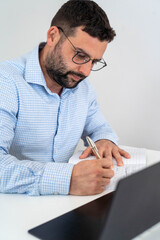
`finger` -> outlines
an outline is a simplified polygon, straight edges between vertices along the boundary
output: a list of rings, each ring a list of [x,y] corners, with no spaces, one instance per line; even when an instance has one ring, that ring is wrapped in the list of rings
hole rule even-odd
[[[109,178],[109,179],[113,177],[114,175],[114,171],[110,169],[103,169],[103,178]]]
[[[98,148],[98,154],[99,154],[102,159],[104,156],[103,152],[104,152],[103,148]]]
[[[103,157],[108,160],[108,162],[112,163],[111,164],[110,167],[113,168],[112,155],[111,149],[107,149],[103,154]]]
[[[93,194],[98,194],[104,191],[106,187],[106,184],[107,186],[110,182],[110,179],[104,178],[103,177],[96,187],[94,187],[94,191]]]
[[[109,147],[106,148],[105,146],[105,148],[100,146],[99,148],[98,146],[98,151],[99,155],[103,158],[108,158],[112,159],[112,155],[111,148]]]
[[[113,156],[117,162],[118,167],[119,166],[123,166],[124,164],[121,156],[119,152],[120,151],[114,150],[113,152]]]
[[[119,149],[119,151],[121,155],[122,156],[128,159],[132,157],[131,156],[129,153],[122,149]]]
[[[108,160],[112,161],[112,153],[111,148],[107,148],[109,149],[105,149],[105,151],[103,153],[103,157],[108,159]]]
[[[110,178],[102,178],[102,184],[101,182],[102,186],[105,186],[109,184],[110,182]]]
[[[87,147],[82,153],[79,157],[81,159],[87,158],[92,152],[91,148],[89,147]]]
[[[102,167],[105,168],[112,168],[113,166],[112,160],[109,158],[102,158],[101,161]]]
[[[102,193],[105,189],[105,185],[101,185],[95,193],[92,193],[92,196],[94,194],[98,194]]]

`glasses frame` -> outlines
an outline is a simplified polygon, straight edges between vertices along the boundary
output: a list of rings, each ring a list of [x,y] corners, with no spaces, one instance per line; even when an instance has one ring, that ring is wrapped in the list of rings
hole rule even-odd
[[[70,43],[76,53],[75,54],[72,58],[72,60],[75,64],[80,65],[88,63],[90,61],[92,61],[93,66],[95,64],[94,61],[96,60],[89,58],[91,57],[87,54],[81,51],[77,50],[77,48],[76,48],[68,37],[65,33],[64,31],[61,27],[57,26],[57,27],[64,35]],[[87,60],[82,63],[78,63],[74,61],[74,59],[79,53],[86,54],[86,57],[88,57],[88,60]],[[107,64],[103,58],[100,60],[95,62],[99,62],[103,64],[104,65],[100,68],[96,70],[91,69],[91,71],[98,71],[107,66]]]

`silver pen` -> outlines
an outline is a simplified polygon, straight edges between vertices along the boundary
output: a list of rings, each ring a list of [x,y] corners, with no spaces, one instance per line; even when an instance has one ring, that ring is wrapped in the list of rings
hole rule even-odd
[[[91,138],[87,136],[86,135],[86,139],[88,143],[92,150],[92,151],[96,157],[96,158],[101,159],[100,154],[99,156],[98,150],[95,144]]]

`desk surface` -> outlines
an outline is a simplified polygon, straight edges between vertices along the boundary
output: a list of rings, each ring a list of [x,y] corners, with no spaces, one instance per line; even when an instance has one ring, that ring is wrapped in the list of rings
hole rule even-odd
[[[60,195],[31,197],[31,196],[16,194],[0,194],[0,239],[5,240],[32,240],[36,238],[26,232],[32,228],[52,219],[65,213],[82,205],[95,199],[108,193],[107,189],[106,191],[101,194],[96,195],[92,196],[64,196]],[[147,150],[147,165],[153,164],[160,160],[160,151]],[[138,237],[137,239],[149,239],[142,237],[144,238]],[[159,237],[160,235],[160,226],[159,228]]]

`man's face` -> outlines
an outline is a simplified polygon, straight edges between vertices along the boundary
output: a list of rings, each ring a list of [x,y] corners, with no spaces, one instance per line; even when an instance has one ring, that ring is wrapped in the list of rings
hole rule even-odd
[[[45,65],[46,70],[49,76],[52,80],[57,82],[57,83],[63,87],[68,88],[73,88],[77,86],[81,81],[87,77],[87,76],[84,75],[78,72],[74,71],[69,68],[64,56],[62,52],[61,43],[58,43],[50,54],[47,55]]]
[[[91,69],[92,65],[92,61],[89,62],[81,65],[78,65],[72,61],[73,56],[75,55],[75,51],[73,47],[70,42],[66,39],[65,40],[61,42],[61,41],[57,43],[57,44],[52,51],[48,52],[48,53],[45,60],[45,69],[51,80],[55,81],[60,85],[63,87],[68,88],[74,88],[84,79],[90,74]],[[105,50],[107,46],[107,42],[106,41],[102,42],[96,38],[91,37],[90,35],[85,32],[81,30],[80,26],[76,31],[75,35],[68,38],[72,41],[72,42],[78,51],[82,51],[86,53],[93,59],[101,59]]]

